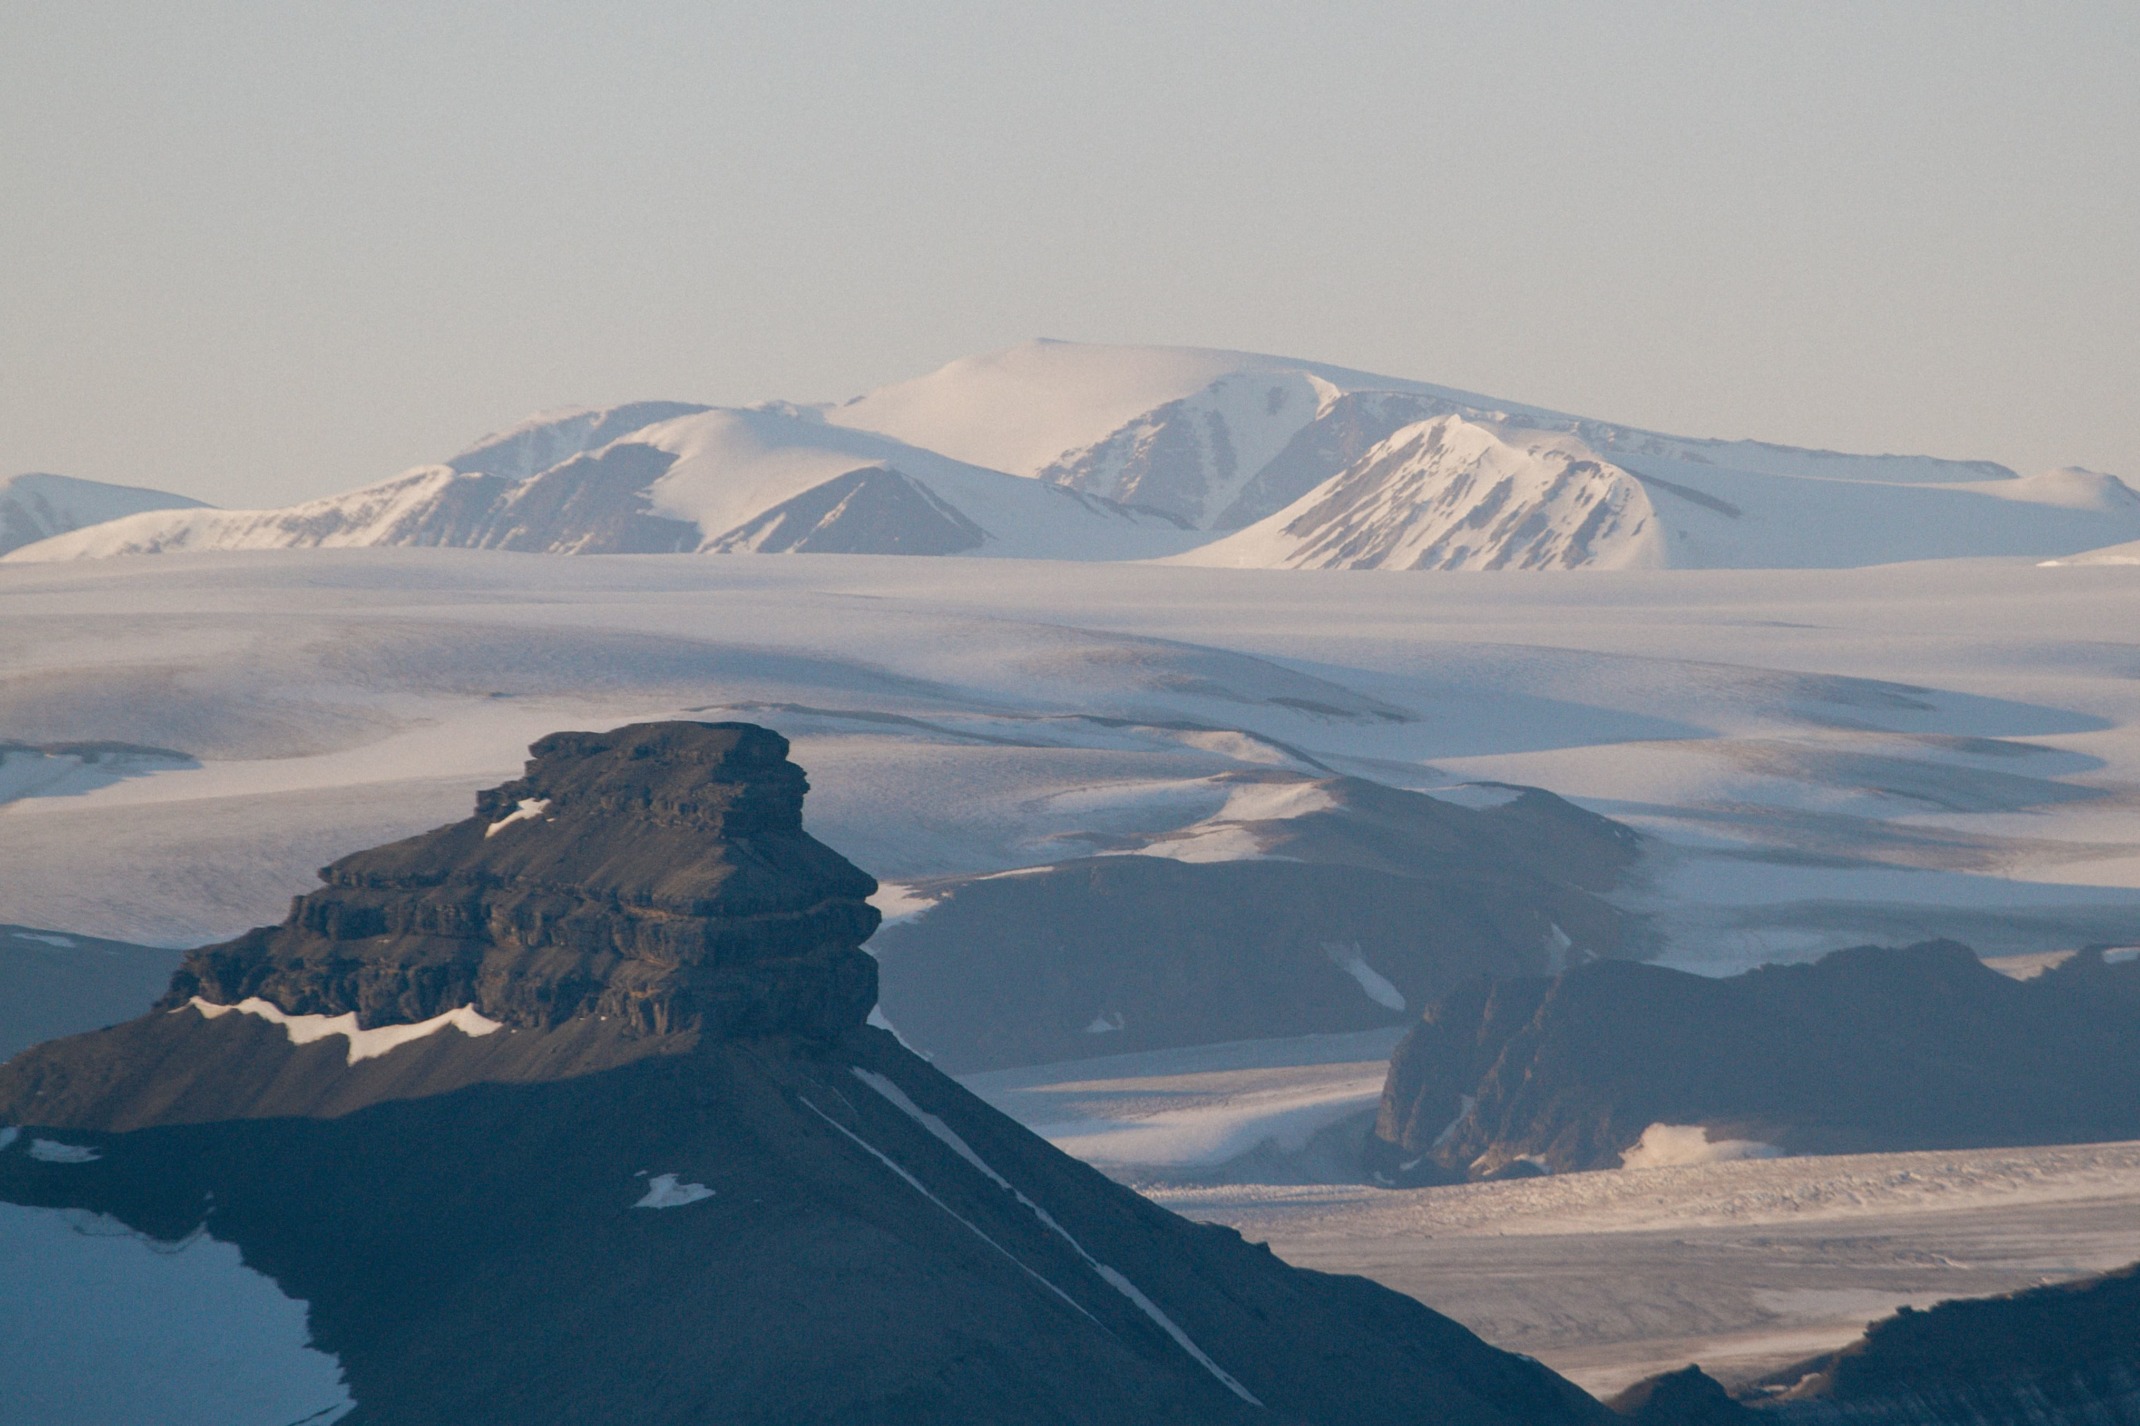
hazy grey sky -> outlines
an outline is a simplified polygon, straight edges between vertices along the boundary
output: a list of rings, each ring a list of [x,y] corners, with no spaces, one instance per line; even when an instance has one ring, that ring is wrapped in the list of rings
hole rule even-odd
[[[2140,481],[2140,4],[1647,1],[1243,4],[681,3],[0,3],[0,475],[30,468],[173,488],[226,504],[279,502],[382,478],[543,406],[661,396],[723,402],[837,398],[1028,336],[1230,346],[1321,359],[1682,432],[2110,469]]]

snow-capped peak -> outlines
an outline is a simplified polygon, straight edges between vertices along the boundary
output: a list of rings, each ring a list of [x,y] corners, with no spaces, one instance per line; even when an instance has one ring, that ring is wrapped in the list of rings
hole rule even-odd
[[[1296,568],[1514,569],[1625,568],[1662,563],[1654,509],[1641,482],[1572,436],[1444,415],[1404,427],[1294,503],[1243,531],[1179,557],[1182,563]]]
[[[143,511],[202,508],[202,502],[170,492],[84,480],[46,473],[27,473],[0,480],[0,554],[51,537]]]

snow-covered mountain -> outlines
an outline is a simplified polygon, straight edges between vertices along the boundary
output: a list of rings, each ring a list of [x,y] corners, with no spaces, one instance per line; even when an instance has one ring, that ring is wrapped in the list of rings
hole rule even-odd
[[[168,492],[78,479],[46,473],[27,473],[0,480],[0,555],[47,538],[142,511],[196,508],[201,502]]]
[[[1581,423],[1573,431],[1445,415],[1404,427],[1282,510],[1256,524],[1176,557],[1181,563],[1262,568],[1540,569],[1667,567],[1843,567],[1933,558],[2030,553],[2093,543],[2109,531],[2140,531],[2140,496],[2113,477],[2069,469],[2028,477],[1970,467],[1922,470],[1894,457],[1861,459],[1742,446],[1705,451],[1670,439],[1631,440],[1628,433]],[[1912,474],[1976,476],[1951,481],[1909,480]],[[1869,464],[1881,478],[1852,478]]]
[[[47,540],[14,557],[44,560],[177,550],[440,544],[551,553],[732,552],[953,554],[1109,560],[1169,557],[1220,566],[1491,569],[1654,567],[1847,567],[1926,558],[2003,555],[2055,558],[2140,538],[2140,497],[2115,477],[2070,468],[2024,478],[1995,463],[1804,450],[1756,442],[1677,437],[1348,368],[1249,353],[1037,341],[952,364],[837,405],[721,409],[668,401],[553,412],[494,435],[446,461],[343,495],[269,511],[159,511]]]
[[[1188,537],[1176,520],[1055,485],[972,466],[871,433],[830,426],[805,408],[693,409],[658,403],[659,419],[599,446],[574,450],[616,429],[615,412],[572,413],[553,423],[519,427],[441,465],[422,467],[364,489],[276,510],[157,512],[115,521],[40,545],[25,558],[58,559],[195,550],[370,546],[451,546],[565,554],[693,552],[960,554],[1081,559],[1139,558],[1178,551]],[[536,452],[569,454],[531,476],[514,475]]]
[[[1240,352],[1037,342],[954,362],[928,376],[880,389],[826,412],[827,421],[886,433],[963,459],[1165,511],[1199,528],[1235,529],[1287,504],[1399,426],[1443,411],[1496,409],[1503,404],[1454,390],[1321,364]]]
[[[1406,426],[1292,504],[1252,526],[1179,557],[1183,562],[1249,567],[1333,568],[1540,569],[1645,567],[1661,564],[1663,529],[1643,483],[1569,436],[1527,431],[1446,415]]]
[[[573,458],[594,451],[643,427],[710,409],[705,405],[668,401],[646,401],[605,408],[574,408],[540,413],[504,430],[486,436],[445,464],[461,473],[495,475],[524,480]]]

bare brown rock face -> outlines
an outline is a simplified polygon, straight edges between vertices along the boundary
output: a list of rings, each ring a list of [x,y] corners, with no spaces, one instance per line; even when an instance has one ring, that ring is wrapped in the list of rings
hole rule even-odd
[[[610,733],[560,732],[535,743],[524,777],[479,795],[474,816],[443,828],[345,858],[322,870],[325,887],[296,899],[285,922],[188,955],[162,1005],[174,1009],[197,997],[224,1005],[259,996],[291,1014],[357,1014],[361,1027],[416,1022],[468,1004],[509,1027],[546,1029],[585,1014],[613,1017],[637,1033],[837,1035],[863,1023],[876,997],[875,962],[858,948],[877,926],[873,879],[802,830],[801,809],[808,782],[779,735],[754,725],[670,723],[629,726]]]

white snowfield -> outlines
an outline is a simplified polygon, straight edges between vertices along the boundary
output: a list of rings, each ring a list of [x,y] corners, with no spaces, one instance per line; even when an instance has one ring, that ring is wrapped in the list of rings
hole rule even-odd
[[[2140,565],[2140,540],[2082,552],[2066,558],[2044,561],[2045,567],[2057,567],[2071,565]]]
[[[1673,445],[1610,457],[1572,433],[1447,415],[1405,427],[1290,505],[1241,531],[1176,557],[1180,562],[1243,568],[1449,569],[1800,568],[1859,565],[2088,546],[2111,533],[2140,528],[2140,497],[2115,477],[2074,470],[1939,482],[1901,480],[1872,461],[1831,475],[1730,468]]]
[[[292,1045],[303,1045],[333,1036],[346,1037],[348,1065],[381,1056],[408,1043],[417,1041],[451,1027],[470,1037],[482,1037],[503,1028],[502,1024],[485,1017],[471,1005],[459,1007],[423,1021],[360,1029],[355,1011],[336,1016],[288,1014],[271,1002],[254,996],[233,1005],[217,1005],[195,995],[187,1005],[169,1013],[182,1013],[188,1007],[210,1021],[232,1012],[253,1016],[283,1027]]]
[[[699,1182],[683,1182],[677,1173],[662,1173],[650,1177],[646,1193],[630,1206],[641,1209],[671,1209],[702,1201],[716,1196],[714,1190]]]
[[[1650,1124],[1635,1144],[1622,1153],[1621,1168],[1631,1170],[1728,1162],[1742,1159],[1780,1157],[1784,1152],[1772,1144],[1744,1139],[1711,1139],[1707,1129],[1700,1125],[1674,1125],[1660,1122]]]
[[[1509,573],[1370,574],[841,556],[541,558],[462,550],[343,550],[0,566],[0,732],[23,748],[101,740],[178,756],[116,758],[92,780],[8,782],[0,812],[0,922],[166,945],[206,943],[277,919],[332,858],[467,816],[474,791],[517,775],[528,743],[549,732],[666,717],[754,720],[788,735],[811,778],[809,828],[888,883],[887,908],[926,915],[929,878],[1008,872],[1124,848],[1193,857],[1264,856],[1255,828],[1323,806],[1321,780],[1340,773],[1473,801],[1539,785],[1634,826],[1650,839],[1626,903],[1654,915],[1671,961],[1720,971],[1850,944],[1953,934],[1991,955],[2140,942],[2140,689],[2129,647],[2140,618],[2140,581],[2129,566],[2040,568],[2031,560],[1944,562],[1853,571],[1591,571],[1576,579]]]
[[[972,358],[830,407],[774,402],[739,410],[662,401],[538,416],[453,457],[344,494],[273,510],[158,509],[187,502],[146,492],[104,496],[67,518],[24,517],[5,558],[43,561],[185,551],[397,545],[490,548],[549,553],[870,553],[1122,561],[1162,557],[1241,568],[1567,569],[1849,567],[1920,559],[2005,555],[2057,558],[2140,538],[2140,497],[2117,477],[2071,468],[2024,477],[1996,464],[1907,456],[1865,456],[1664,435],[1437,386],[1282,357],[1196,349],[1106,346],[1040,341]]]

